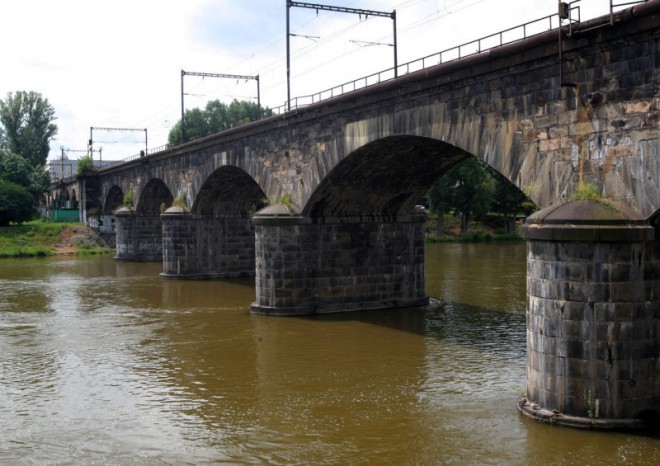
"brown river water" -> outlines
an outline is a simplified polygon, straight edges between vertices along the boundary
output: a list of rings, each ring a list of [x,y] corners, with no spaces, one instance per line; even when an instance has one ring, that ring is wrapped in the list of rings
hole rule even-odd
[[[427,292],[434,300],[427,308],[353,313],[313,318],[288,318],[251,315],[248,308],[254,299],[254,280],[174,281],[159,279],[160,264],[118,262],[109,257],[0,260],[0,465],[80,464],[159,465],[199,464],[274,465],[438,465],[442,464],[569,465],[660,464],[660,435],[599,433],[543,425],[520,416],[515,405],[525,385],[525,244],[485,244],[443,244],[427,246]]]

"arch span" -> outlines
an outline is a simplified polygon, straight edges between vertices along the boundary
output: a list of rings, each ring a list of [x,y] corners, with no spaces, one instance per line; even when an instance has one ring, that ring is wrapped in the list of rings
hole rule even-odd
[[[162,180],[157,178],[152,178],[147,184],[142,191],[139,198],[136,209],[137,212],[160,212],[161,208],[163,204],[167,207],[171,206],[174,198],[170,190]]]
[[[455,146],[432,138],[405,135],[386,137],[369,143],[355,150],[336,165],[313,193],[302,212],[303,216],[318,217],[332,217],[370,214],[375,215],[393,215],[410,213],[435,181],[440,176],[455,165],[468,158],[470,154]]]
[[[112,214],[115,210],[123,205],[124,193],[120,187],[115,185],[109,191],[106,197],[103,210],[104,214]]]
[[[238,214],[246,214],[250,212],[255,212],[265,205],[266,195],[253,178],[240,168],[228,165],[215,170],[205,181],[194,202],[191,211],[195,214],[205,215]]]
[[[264,206],[265,193],[248,173],[235,166],[227,165],[217,169],[207,177],[195,199],[190,214],[179,208],[170,209],[162,215],[163,227],[163,278],[212,278],[253,275],[255,270],[255,230],[251,220],[252,214]]]

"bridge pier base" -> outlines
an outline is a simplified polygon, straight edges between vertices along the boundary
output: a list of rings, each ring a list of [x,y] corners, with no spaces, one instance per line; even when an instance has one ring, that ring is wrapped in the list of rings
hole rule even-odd
[[[576,427],[608,429],[638,428],[657,423],[660,415],[660,257],[654,229],[627,209],[590,201],[577,201],[547,208],[530,217],[521,232],[527,241],[527,394],[518,404],[525,415],[539,420]]]
[[[122,207],[115,212],[116,244],[116,254],[115,259],[119,260],[134,261],[162,261],[162,226],[160,218],[160,213],[156,214],[147,212],[136,212],[126,207]]]
[[[254,246],[255,242],[254,229],[248,214],[233,214],[206,216],[185,212],[179,207],[171,207],[162,214],[163,236],[163,272],[159,275],[163,278],[185,279],[222,278],[244,276],[254,276],[255,272]]]
[[[288,215],[284,206],[273,206],[263,210],[254,217],[256,252],[256,302],[251,306],[254,313],[277,315],[306,315],[370,309],[417,306],[429,303],[424,286],[424,215],[400,215],[389,218],[374,217],[313,218]]]

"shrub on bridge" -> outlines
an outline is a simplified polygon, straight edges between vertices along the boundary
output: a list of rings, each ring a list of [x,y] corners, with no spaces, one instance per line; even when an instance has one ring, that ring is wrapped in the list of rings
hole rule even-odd
[[[93,160],[91,156],[87,155],[78,159],[77,166],[77,174],[80,175],[88,173],[93,171]]]

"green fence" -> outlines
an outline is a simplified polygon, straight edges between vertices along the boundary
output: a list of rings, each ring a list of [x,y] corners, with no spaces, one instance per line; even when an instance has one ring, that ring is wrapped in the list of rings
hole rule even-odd
[[[48,220],[55,222],[79,222],[79,210],[77,209],[74,210],[70,209],[56,209],[48,211]]]

